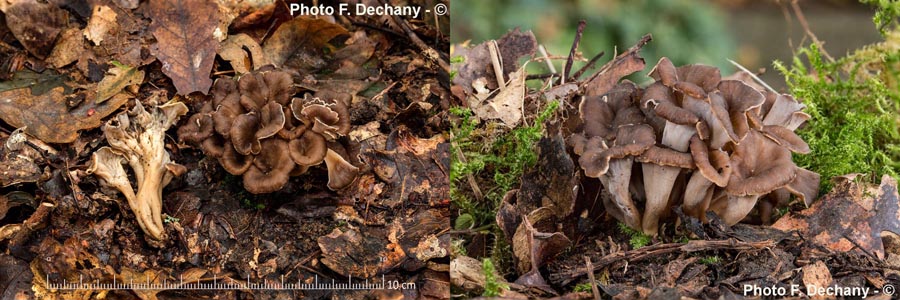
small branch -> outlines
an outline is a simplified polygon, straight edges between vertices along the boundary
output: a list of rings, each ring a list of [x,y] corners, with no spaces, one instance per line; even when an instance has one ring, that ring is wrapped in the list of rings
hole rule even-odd
[[[423,52],[425,56],[438,64],[442,70],[448,74],[450,73],[450,67],[447,61],[441,58],[438,52],[429,46],[417,36],[415,32],[411,28],[407,21],[395,15],[392,15],[392,20],[400,26],[406,34],[409,39]]]
[[[602,51],[596,55],[585,65],[581,68],[574,74],[570,77],[572,80],[576,80],[581,76],[588,70],[593,67],[600,58],[606,54]]]
[[[824,47],[824,43],[819,40],[810,28],[805,16],[800,8],[797,0],[792,0],[791,3],[792,9],[797,17],[798,21],[801,25],[805,31],[805,32],[820,49],[822,53],[831,62],[835,61],[825,49]]]
[[[734,65],[742,71],[745,72],[758,83],[760,84],[769,90],[775,93],[777,93],[777,91],[760,79],[757,75],[750,71],[746,68],[738,63],[730,59],[727,60]]]
[[[526,76],[526,80],[540,80],[555,77],[553,76],[558,76],[558,74],[553,73],[550,73],[546,74],[530,74]]]
[[[561,80],[560,84],[564,84],[566,80],[571,78],[571,69],[576,52],[583,34],[583,32],[586,26],[586,21],[581,19],[577,28],[576,35],[573,42],[572,46],[570,50],[564,70],[563,75],[560,80]]]
[[[504,76],[503,65],[502,58],[499,53],[499,48],[495,40],[490,40],[487,44],[488,48],[491,58],[492,65],[495,75],[496,79],[498,83],[499,90],[503,90],[506,86]]]
[[[768,240],[759,242],[745,242],[734,239],[726,240],[691,240],[687,244],[675,243],[661,244],[649,246],[625,252],[619,252],[610,254],[603,257],[593,265],[593,269],[578,269],[571,271],[551,274],[549,278],[553,283],[561,285],[566,285],[578,277],[586,275],[590,272],[595,272],[620,261],[633,262],[672,253],[678,252],[689,253],[701,251],[722,250],[762,250],[775,246],[776,242]]]
[[[592,271],[588,273],[588,275],[592,292],[593,295],[595,300],[601,300],[601,296],[597,287],[594,272]],[[589,257],[585,255],[584,258],[586,262],[586,269],[589,270],[593,270],[594,268],[592,263]]]
[[[557,72],[554,65],[553,65],[551,60],[546,50],[543,45],[539,45],[538,49],[542,56],[545,63],[547,64],[548,68],[552,74],[556,74]]]

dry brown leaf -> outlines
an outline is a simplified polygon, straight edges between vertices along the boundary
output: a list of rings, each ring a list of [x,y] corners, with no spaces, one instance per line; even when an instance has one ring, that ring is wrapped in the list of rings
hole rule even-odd
[[[477,97],[470,97],[469,102],[470,107],[473,107],[476,115],[482,119],[500,119],[503,124],[510,127],[516,126],[522,119],[525,91],[525,68],[524,66],[517,71],[511,74],[509,84],[504,88],[493,98],[486,103],[481,103]]]
[[[327,42],[338,36],[348,34],[347,30],[341,26],[322,19],[314,19],[306,17],[298,17],[281,25],[263,45],[263,50],[266,54],[269,62],[277,67],[290,66],[301,69],[307,69],[314,65],[309,61],[315,57],[311,54],[319,53],[321,48],[325,46]]]
[[[213,37],[213,33],[218,23],[217,15],[218,9],[216,2],[200,0],[162,0],[150,2],[149,10],[152,21],[150,28],[158,42],[150,50],[163,64],[162,71],[171,78],[179,94],[186,95],[195,92],[207,93],[212,83],[210,75],[216,51],[217,43]]]
[[[886,257],[881,232],[888,231],[900,234],[900,200],[898,202],[897,181],[885,174],[879,187],[870,186],[857,182],[849,175],[835,178],[835,188],[807,209],[795,214],[789,213],[777,221],[772,227],[784,231],[798,231],[805,239],[837,252],[857,251],[861,254],[873,254],[880,259]]]
[[[45,142],[52,143],[69,143],[75,141],[80,130],[95,128],[101,126],[101,119],[112,113],[127,101],[128,97],[115,97],[101,104],[97,104],[93,101],[83,101],[81,105],[69,110],[63,88],[57,87],[46,93],[39,96],[32,96],[30,89],[19,89],[0,92],[0,118],[15,128],[27,127],[25,132]]]
[[[101,5],[94,7],[92,15],[84,31],[84,37],[91,41],[96,45],[100,45],[107,33],[112,29],[118,26],[116,22],[117,16],[116,12],[108,6]]]
[[[238,73],[247,73],[260,67],[268,64],[267,57],[263,55],[261,46],[252,38],[245,34],[230,35],[225,41],[220,44],[218,53],[224,60],[229,61],[234,69]],[[249,50],[249,57],[247,52]]]
[[[81,30],[76,28],[69,28],[62,32],[57,43],[45,61],[55,68],[60,68],[70,64],[81,58],[84,51],[84,38]]]
[[[464,61],[460,64],[455,64],[458,73],[452,81],[453,85],[461,87],[467,95],[473,95],[473,82],[483,77],[485,87],[489,89],[496,89],[500,86],[496,81],[496,76],[493,68],[491,68],[492,60],[488,50],[488,43],[483,43],[471,48],[457,47],[453,57],[464,57]],[[502,67],[504,78],[510,78],[509,74],[519,69],[518,60],[523,56],[532,55],[537,47],[536,39],[531,31],[522,32],[518,29],[511,31],[496,41],[498,46],[500,59],[503,63]]]
[[[109,69],[107,76],[100,81],[97,86],[97,93],[96,102],[101,103],[114,96],[129,86],[134,85],[139,85],[144,80],[144,72],[135,67],[131,67],[114,62],[113,63],[113,67]]]
[[[803,284],[807,287],[811,287],[822,288],[830,286],[832,282],[832,276],[828,268],[824,262],[819,260],[814,263],[806,265],[802,267],[803,274],[802,278],[803,280]]]
[[[66,11],[53,4],[43,3],[36,1],[11,1],[12,5],[0,7],[5,14],[7,26],[19,42],[31,53],[35,56],[42,59],[47,57],[54,46],[57,38],[62,30],[66,27],[68,17]]]
[[[648,34],[643,37],[639,42],[606,64],[588,80],[581,84],[585,91],[585,96],[600,96],[607,93],[610,90],[618,83],[620,79],[635,72],[643,70],[645,66],[645,62],[643,58],[639,56],[638,51],[648,42],[653,38]]]

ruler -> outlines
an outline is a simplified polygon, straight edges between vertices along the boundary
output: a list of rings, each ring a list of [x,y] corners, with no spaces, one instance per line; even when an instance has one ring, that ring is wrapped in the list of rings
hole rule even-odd
[[[121,283],[114,275],[112,282],[102,282],[98,280],[93,282],[83,282],[83,275],[78,282],[68,282],[64,280],[60,283],[51,283],[47,274],[48,289],[61,290],[395,290],[416,289],[415,282],[402,282],[398,280],[387,280],[383,274],[380,281],[370,282],[369,278],[364,281],[354,281],[352,277],[348,276],[346,281],[337,282],[334,278],[330,281],[320,282],[317,274],[313,283],[304,283],[299,280],[295,283],[283,281],[285,276],[281,275],[281,282],[272,283],[264,279],[262,282],[251,282],[249,276],[246,283],[224,283],[218,282],[218,278],[214,276],[212,282],[201,283],[201,282],[184,283],[182,277],[176,282],[170,282],[166,280],[162,283],[141,282],[130,281]]]

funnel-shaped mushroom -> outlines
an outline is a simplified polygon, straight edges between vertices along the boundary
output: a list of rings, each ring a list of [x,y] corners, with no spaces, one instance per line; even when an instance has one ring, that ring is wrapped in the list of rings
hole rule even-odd
[[[156,246],[162,245],[166,238],[161,216],[162,190],[175,174],[173,171],[183,171],[183,168],[174,167],[169,154],[165,149],[165,132],[177,119],[188,111],[186,106],[179,102],[169,102],[154,108],[150,112],[146,111],[138,100],[130,113],[122,113],[103,126],[103,131],[110,146],[103,148],[94,154],[88,172],[95,174],[108,184],[122,192],[134,212],[139,224],[147,235],[148,242]],[[134,192],[121,166],[123,159],[134,172],[138,188],[137,193]],[[117,160],[112,156],[120,156]]]
[[[608,200],[604,198],[604,206],[612,216],[633,228],[640,228],[642,214],[635,204],[629,191],[630,187],[633,157],[638,156],[655,144],[655,135],[652,127],[644,124],[644,119],[636,105],[637,87],[627,82],[618,85],[602,97],[585,97],[579,107],[580,114],[584,122],[584,133],[590,137],[577,152],[583,152],[578,162],[588,177],[599,178],[611,196]],[[577,137],[571,142],[578,143]],[[607,140],[611,145],[607,146]]]
[[[328,171],[328,178],[329,178],[327,186],[332,190],[339,190],[351,184],[357,177],[359,169],[351,164],[339,154],[332,149],[328,149],[324,158]]]
[[[266,139],[262,144],[262,151],[256,156],[251,165],[243,175],[243,184],[246,190],[254,194],[265,193],[270,193],[281,189],[288,181],[295,165],[288,154],[288,143],[280,139]]]

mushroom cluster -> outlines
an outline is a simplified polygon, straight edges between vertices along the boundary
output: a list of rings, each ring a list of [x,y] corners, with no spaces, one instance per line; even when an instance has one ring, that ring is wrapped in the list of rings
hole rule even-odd
[[[334,191],[347,186],[354,181],[359,169],[348,161],[345,148],[338,141],[350,132],[351,126],[347,104],[337,100],[311,97],[293,98],[296,91],[291,77],[288,73],[268,68],[263,68],[258,71],[241,76],[237,82],[231,79],[217,79],[212,90],[212,101],[208,102],[177,131],[181,141],[199,145],[207,156],[215,157],[228,173],[243,177],[244,188],[251,193],[270,193],[281,189],[291,177],[303,174],[311,167],[325,162],[328,170],[328,187]]]
[[[587,177],[599,178],[609,195],[603,199],[608,212],[623,223],[651,235],[657,234],[660,218],[667,214],[673,206],[681,204],[686,214],[706,221],[706,211],[715,212],[726,224],[733,225],[747,217],[759,201],[759,214],[764,222],[769,221],[773,206],[787,203],[792,195],[808,203],[816,198],[820,179],[818,174],[798,167],[791,160],[792,153],[809,154],[809,147],[794,131],[810,117],[802,111],[805,106],[791,96],[756,88],[740,80],[723,80],[717,68],[703,65],[689,65],[676,68],[668,58],[662,58],[649,74],[657,81],[642,90],[630,82],[623,81],[606,94],[598,97],[584,97],[579,108],[584,128],[569,140]],[[639,210],[636,199],[645,202],[643,211]]]

